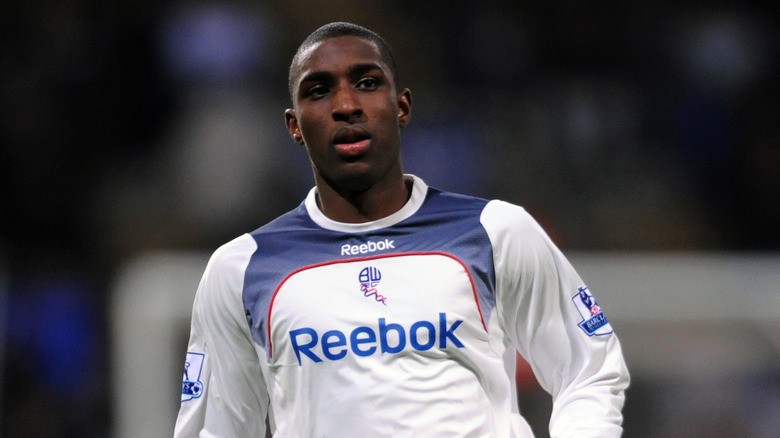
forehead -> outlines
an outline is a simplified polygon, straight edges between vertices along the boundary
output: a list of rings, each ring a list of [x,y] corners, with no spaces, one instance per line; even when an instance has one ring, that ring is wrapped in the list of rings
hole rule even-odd
[[[340,36],[326,39],[320,42],[315,43],[302,51],[297,58],[293,71],[293,83],[297,83],[302,77],[315,72],[335,72],[342,69],[346,69],[353,65],[373,63],[379,65],[384,72],[389,75],[389,69],[377,45],[371,41],[357,36]]]

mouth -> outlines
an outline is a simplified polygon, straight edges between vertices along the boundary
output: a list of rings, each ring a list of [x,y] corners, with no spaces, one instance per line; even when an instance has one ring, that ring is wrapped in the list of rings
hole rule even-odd
[[[359,156],[365,154],[369,148],[371,141],[369,133],[365,129],[358,127],[344,127],[337,132],[334,138],[335,148],[340,155],[350,158]]]

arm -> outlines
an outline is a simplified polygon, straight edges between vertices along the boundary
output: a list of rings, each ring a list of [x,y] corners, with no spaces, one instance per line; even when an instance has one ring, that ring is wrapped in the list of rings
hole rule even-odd
[[[482,221],[493,245],[496,276],[496,307],[500,324],[507,337],[530,364],[542,387],[554,396],[550,426],[551,437],[619,437],[622,432],[622,408],[629,377],[619,342],[610,325],[603,317],[595,303],[579,276],[542,229],[522,208],[494,200],[484,209]],[[590,326],[582,324],[594,316]]]
[[[233,438],[252,436],[265,437],[265,420],[268,408],[268,395],[257,353],[244,314],[242,295],[245,265],[255,248],[254,240],[245,235],[223,246],[215,252],[208,264],[195,297],[183,388],[181,405],[174,433],[174,438],[214,437]]]

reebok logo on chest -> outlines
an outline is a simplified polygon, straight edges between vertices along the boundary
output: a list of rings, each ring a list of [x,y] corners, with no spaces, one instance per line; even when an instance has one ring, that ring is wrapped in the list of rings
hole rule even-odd
[[[349,351],[358,356],[364,357],[376,354],[398,354],[410,345],[413,350],[426,351],[437,345],[439,349],[445,349],[452,345],[458,348],[465,348],[455,332],[464,321],[457,320],[448,325],[446,313],[439,313],[438,323],[422,320],[414,323],[408,328],[396,323],[389,323],[383,318],[379,318],[377,329],[367,326],[357,327],[347,334],[339,330],[330,330],[320,334],[315,329],[307,327],[289,331],[290,340],[300,366],[303,356],[316,363],[322,362],[324,358],[333,361],[343,359]],[[390,333],[394,333],[391,340]]]
[[[369,241],[366,243],[358,245],[352,245],[346,244],[341,247],[341,255],[355,255],[366,254],[378,251],[382,251],[390,249],[395,249],[394,240],[389,239],[385,239],[379,242]]]

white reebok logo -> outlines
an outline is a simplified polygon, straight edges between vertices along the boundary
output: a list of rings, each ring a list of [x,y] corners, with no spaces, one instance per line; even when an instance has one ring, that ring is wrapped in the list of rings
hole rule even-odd
[[[394,240],[387,239],[377,242],[369,241],[366,243],[358,245],[352,245],[346,244],[341,247],[341,255],[357,255],[371,253],[377,251],[382,251],[390,249],[395,249]]]

